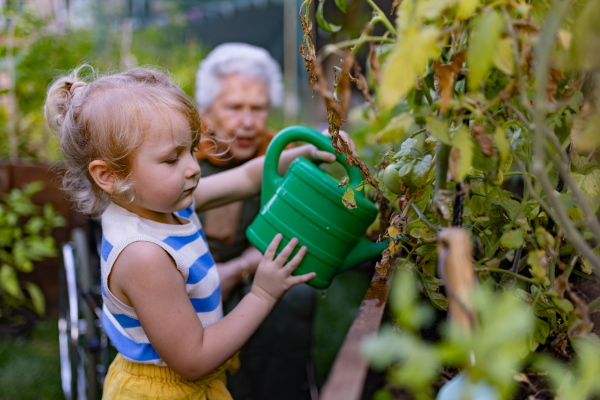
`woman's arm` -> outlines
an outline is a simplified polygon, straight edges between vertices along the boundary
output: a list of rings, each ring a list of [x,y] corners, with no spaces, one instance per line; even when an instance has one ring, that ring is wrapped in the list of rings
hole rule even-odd
[[[292,252],[298,240],[291,241],[276,258],[275,252],[281,240],[279,234],[268,248],[257,272],[251,293],[245,296],[235,309],[222,319],[206,328],[202,326],[186,292],[186,285],[173,260],[162,248],[151,242],[135,242],[125,248],[115,263],[109,279],[110,290],[123,302],[133,307],[151,344],[164,361],[177,372],[188,379],[198,379],[213,371],[236,353],[255,331],[270,311],[275,303],[290,287],[311,280],[315,274],[290,276],[305,254],[307,248],[303,248],[284,266],[285,262]]]
[[[200,212],[236,201],[245,199],[259,194],[261,189],[264,163],[264,155],[251,160],[236,168],[204,178],[201,178],[194,193],[196,205],[196,211]],[[325,151],[321,151],[311,145],[306,145],[283,151],[278,165],[280,175],[284,175],[293,160],[299,157],[304,157],[316,161],[324,161],[331,162],[335,161],[335,155]]]

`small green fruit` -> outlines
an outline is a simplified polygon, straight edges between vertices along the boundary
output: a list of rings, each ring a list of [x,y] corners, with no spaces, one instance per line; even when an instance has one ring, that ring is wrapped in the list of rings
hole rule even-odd
[[[392,192],[398,195],[404,194],[404,191],[402,187],[402,181],[398,175],[398,171],[395,164],[390,164],[385,170],[383,176],[383,181],[386,187]]]

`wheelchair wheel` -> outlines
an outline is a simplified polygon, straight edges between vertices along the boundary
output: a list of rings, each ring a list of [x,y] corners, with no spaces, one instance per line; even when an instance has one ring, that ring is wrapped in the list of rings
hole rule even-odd
[[[60,272],[59,333],[62,387],[66,399],[84,399],[95,400],[101,397],[100,392],[107,366],[108,345],[106,336],[101,325],[101,309],[97,306],[93,295],[95,286],[91,266],[88,240],[85,231],[79,227],[72,230],[71,241],[63,246],[62,257],[62,266]]]
[[[59,303],[59,338],[61,373],[62,389],[67,400],[81,399],[85,398],[85,381],[81,373],[83,369],[82,353],[80,349],[79,314],[79,309],[80,303],[76,280],[76,273],[74,252],[72,244],[68,243],[63,246],[62,251],[62,263],[59,275],[60,292]]]

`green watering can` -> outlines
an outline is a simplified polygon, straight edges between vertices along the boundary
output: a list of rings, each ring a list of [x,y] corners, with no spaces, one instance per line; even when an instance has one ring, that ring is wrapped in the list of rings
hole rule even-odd
[[[338,187],[338,182],[332,177],[309,160],[300,157],[293,162],[284,177],[280,177],[278,173],[279,157],[286,146],[293,141],[303,141],[315,145],[318,149],[334,153],[334,149],[328,138],[314,129],[302,126],[292,126],[283,130],[273,138],[267,150],[264,166],[260,213],[248,228],[246,232],[249,241],[264,254],[268,246],[278,232],[284,236],[278,252],[295,236],[300,241],[293,254],[303,246],[307,246],[307,253],[295,271],[295,275],[316,272],[317,276],[307,283],[318,289],[326,289],[336,275],[378,255],[387,247],[387,242],[377,243],[371,242],[363,236],[367,229],[377,216],[378,211],[374,204],[364,198],[364,189],[356,194],[356,209],[349,209],[342,204],[342,197],[347,189]],[[345,154],[336,156],[338,162],[343,165],[348,173],[350,185],[357,186],[363,180],[359,169],[349,167],[345,160]]]

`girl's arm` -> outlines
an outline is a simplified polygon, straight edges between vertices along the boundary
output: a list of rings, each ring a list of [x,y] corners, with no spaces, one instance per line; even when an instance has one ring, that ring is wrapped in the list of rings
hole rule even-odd
[[[258,268],[251,292],[245,296],[231,313],[204,329],[185,290],[186,285],[173,260],[162,248],[151,242],[134,242],[124,249],[115,263],[109,278],[109,288],[120,300],[133,307],[151,344],[165,362],[181,375],[189,379],[198,379],[214,370],[235,354],[257,329],[277,301],[290,287],[307,281],[315,277],[314,273],[298,276],[290,275],[300,262],[307,250],[303,247],[293,259],[283,266],[298,242],[295,238],[275,258],[275,253],[282,237],[278,234],[268,248]]]
[[[197,213],[203,211],[236,201],[245,199],[259,194],[261,189],[264,163],[264,155],[253,159],[236,168],[204,178],[200,178],[198,185],[194,193]],[[300,156],[316,161],[335,162],[335,155],[325,151],[321,151],[311,145],[306,145],[283,151],[278,166],[280,175],[285,174],[293,160]]]

